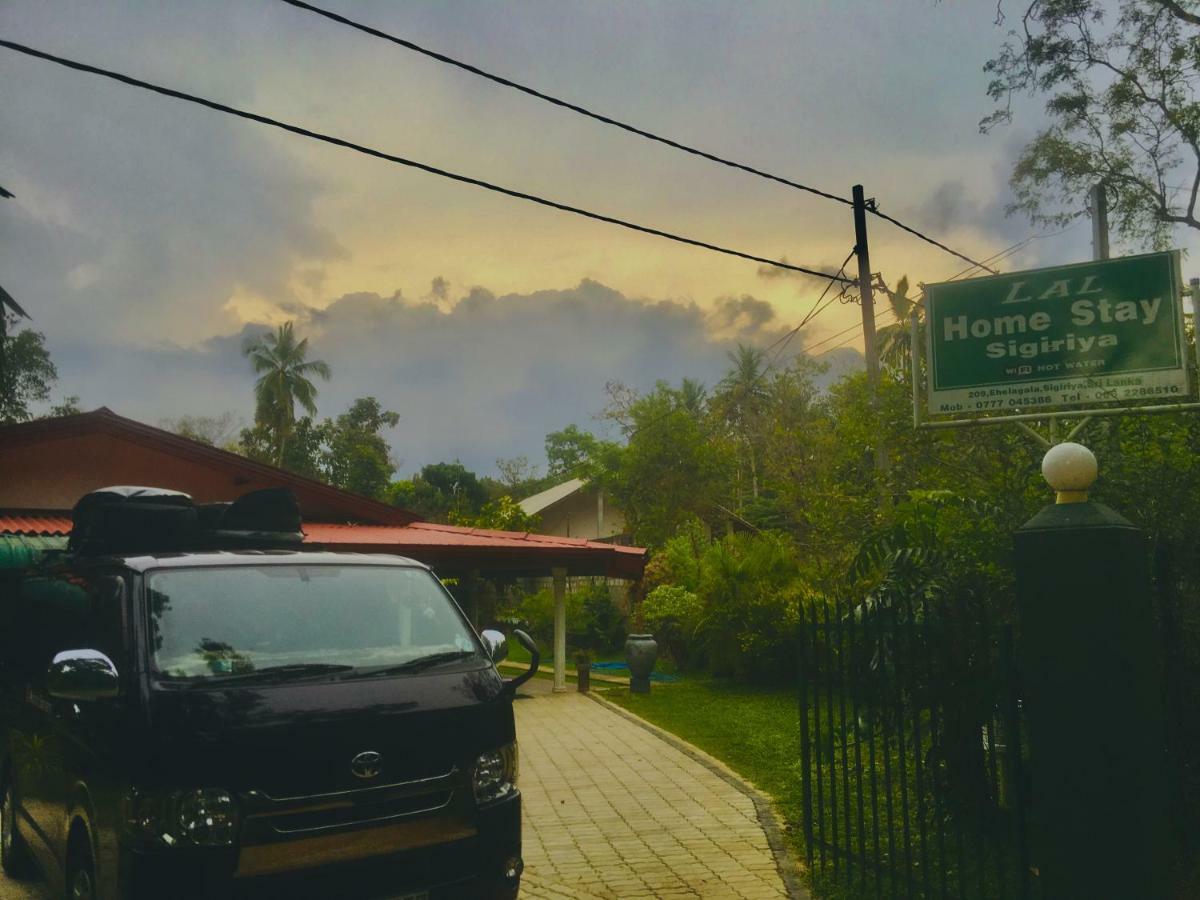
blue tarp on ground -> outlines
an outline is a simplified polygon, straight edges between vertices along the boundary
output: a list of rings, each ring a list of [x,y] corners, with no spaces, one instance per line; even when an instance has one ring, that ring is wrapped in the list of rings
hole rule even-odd
[[[593,670],[615,671],[624,670],[628,671],[628,665],[625,663],[614,661],[612,662],[597,662],[590,664]],[[650,676],[651,681],[668,682],[676,682],[680,680],[678,676],[653,671]]]

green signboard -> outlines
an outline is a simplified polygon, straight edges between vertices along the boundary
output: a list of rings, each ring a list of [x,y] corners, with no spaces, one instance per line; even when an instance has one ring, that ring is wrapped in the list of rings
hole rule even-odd
[[[1185,400],[1188,393],[1179,252],[1171,251],[926,286],[929,410],[933,415],[1007,411],[1028,412],[1054,407],[1073,407],[1112,401]]]

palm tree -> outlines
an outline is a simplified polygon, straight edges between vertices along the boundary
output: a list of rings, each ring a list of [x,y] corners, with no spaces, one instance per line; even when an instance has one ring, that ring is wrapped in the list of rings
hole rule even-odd
[[[725,419],[737,439],[745,448],[745,458],[750,477],[751,497],[758,499],[758,450],[755,439],[760,428],[770,392],[764,380],[768,369],[765,350],[739,343],[735,351],[726,353],[732,367],[719,384]],[[742,505],[739,487],[739,507]],[[741,465],[739,460],[739,483]]]
[[[915,311],[920,323],[922,308],[916,299],[908,297],[909,281],[906,275],[900,278],[894,291],[883,284],[896,323],[877,329],[877,345],[880,362],[903,378],[911,371],[911,341],[910,320]]]
[[[703,383],[693,379],[685,377],[681,382],[678,394],[680,406],[695,418],[699,419],[702,415],[708,400],[707,390]]]
[[[295,424],[295,407],[297,403],[311,416],[318,410],[315,402],[318,392],[309,376],[315,375],[327,381],[332,377],[329,365],[322,360],[307,360],[308,338],[297,342],[292,322],[288,321],[278,328],[246,343],[242,351],[251,361],[258,378],[255,384],[256,423],[271,430],[274,437],[276,464],[282,464],[286,444]]]

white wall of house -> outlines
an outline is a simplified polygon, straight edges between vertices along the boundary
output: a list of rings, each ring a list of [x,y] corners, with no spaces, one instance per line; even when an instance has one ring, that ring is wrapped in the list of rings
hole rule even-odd
[[[625,533],[626,523],[623,514],[609,502],[607,496],[602,497],[600,490],[585,487],[539,513],[541,520],[540,533],[551,535],[596,540],[606,540]]]

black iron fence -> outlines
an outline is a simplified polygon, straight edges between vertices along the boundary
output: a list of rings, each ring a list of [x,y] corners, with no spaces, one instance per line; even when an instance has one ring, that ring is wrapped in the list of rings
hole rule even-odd
[[[991,627],[984,612],[964,602],[936,607],[915,602],[888,607],[834,607],[811,613],[801,626],[799,640],[801,771],[807,853],[814,880],[825,895],[834,897],[979,898],[997,900],[1037,896],[1028,848],[1028,793],[1020,700],[1011,627]]]

